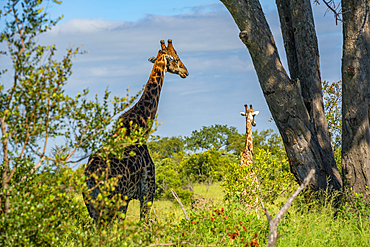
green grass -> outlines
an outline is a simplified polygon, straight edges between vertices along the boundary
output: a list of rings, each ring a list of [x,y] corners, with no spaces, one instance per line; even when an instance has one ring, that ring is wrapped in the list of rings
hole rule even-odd
[[[284,218],[279,227],[279,233],[284,235],[284,238],[279,240],[279,246],[370,246],[370,229],[369,218],[358,221],[354,218],[346,220],[340,217],[336,218],[333,216],[334,209],[330,207],[325,208],[318,206],[319,207],[303,214],[297,211],[297,207],[293,207],[290,211],[289,215]]]
[[[168,215],[172,215],[175,220],[180,221],[185,218],[182,210],[177,201],[159,200],[154,200],[153,205],[154,209],[159,219],[165,219]],[[223,190],[221,186],[221,183],[217,182],[212,184],[207,191],[206,185],[200,184],[196,184],[194,187],[194,193],[196,197],[202,196],[206,198],[210,198],[214,200],[214,205],[223,205],[223,199],[224,195]],[[127,222],[135,222],[139,221],[140,215],[140,202],[137,200],[132,200],[129,205],[126,218]],[[184,205],[186,211],[190,210],[190,205]],[[151,211],[150,217],[155,218],[153,211]]]
[[[268,223],[266,217],[261,213],[259,218],[252,212],[246,210],[244,206],[237,202],[228,203],[223,200],[224,193],[220,183],[215,183],[208,188],[201,184],[195,184],[194,189],[195,195],[213,199],[215,207],[209,210],[195,210],[186,204],[185,206],[189,219],[185,220],[184,213],[176,201],[156,200],[153,205],[157,215],[156,223],[151,223],[144,226],[139,220],[139,201],[131,200],[125,222],[114,222],[106,228],[98,228],[93,225],[85,207],[81,195],[75,195],[74,199],[78,206],[74,209],[77,216],[69,219],[65,231],[61,231],[60,240],[57,241],[57,246],[146,246],[156,243],[166,244],[177,243],[173,246],[192,246],[183,242],[185,241],[194,245],[245,246],[253,241],[257,241],[260,247],[266,245],[268,233]],[[309,207],[301,194],[290,208],[279,225],[279,233],[284,236],[278,240],[278,246],[285,246],[289,247],[300,246],[370,246],[370,215],[368,206],[358,199],[347,205],[347,209],[340,211],[335,218],[334,213],[335,211],[329,202],[323,205],[314,201]],[[287,198],[279,198],[275,203],[266,205],[273,218]],[[151,211],[151,219],[155,218]]]
[[[149,229],[137,228],[130,233],[125,230],[125,234],[129,238],[118,241],[116,246],[121,246],[122,241],[128,241],[128,246],[135,246],[138,240],[133,236],[148,236],[147,245],[154,242],[165,243],[187,241],[193,244],[204,245],[217,244],[221,246],[244,246],[254,239],[254,234],[259,235],[255,240],[262,246],[266,244],[268,233],[268,225],[267,220],[262,211],[258,219],[253,213],[247,211],[244,207],[236,203],[232,204],[223,201],[223,190],[220,183],[215,183],[207,189],[205,185],[198,184],[193,187],[195,195],[213,199],[217,212],[207,211],[197,211],[191,210],[190,205],[184,205],[190,218],[187,222],[182,210],[176,201],[156,200],[153,205],[157,215],[157,225],[151,225]],[[334,218],[334,210],[329,202],[325,205],[314,204],[308,207],[305,203],[302,195],[293,204],[279,225],[279,233],[284,236],[278,240],[278,246],[285,246],[289,247],[296,246],[370,246],[370,216],[364,217],[355,213],[353,214],[345,212]],[[139,222],[139,201],[133,199],[130,203],[125,224],[127,229]],[[287,198],[279,198],[275,204],[266,206],[273,217],[274,217]],[[114,236],[122,235],[121,228],[117,226],[112,228],[110,239],[120,239]],[[232,240],[232,233],[237,237]],[[77,246],[71,243],[67,246]],[[152,211],[151,218],[155,218]],[[226,209],[220,213],[222,208]]]

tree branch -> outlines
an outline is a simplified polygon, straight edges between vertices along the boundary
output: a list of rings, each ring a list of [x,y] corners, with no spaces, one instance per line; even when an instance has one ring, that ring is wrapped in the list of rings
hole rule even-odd
[[[171,191],[173,195],[181,207],[185,215],[185,218],[188,219],[188,216],[184,207],[183,204],[182,204],[180,199],[177,195],[175,191],[171,188]]]
[[[335,5],[334,1],[332,0],[330,0],[328,3],[326,0],[322,0],[324,3],[334,14],[336,22],[336,26],[338,23],[338,21],[342,21],[340,17],[339,17],[341,14],[342,13],[338,13],[335,8],[336,8]],[[333,6],[334,7],[330,6],[330,2],[334,3],[333,4]],[[318,1],[317,2],[318,4]]]
[[[274,218],[271,217],[268,211],[264,206],[264,205],[261,198],[261,204],[269,223],[269,233],[268,242],[266,246],[268,247],[272,247],[276,246],[277,242],[277,239],[283,235],[278,235],[278,225],[281,220],[293,202],[301,191],[308,185],[310,181],[313,177],[315,173],[315,169],[312,169],[301,185],[298,188],[291,197],[290,196],[283,207],[282,207]]]
[[[23,33],[22,32],[23,28],[20,28],[19,25],[18,19],[15,8],[15,4],[13,3],[12,7],[13,13],[16,23],[19,33],[22,44],[22,47],[18,54],[19,57],[24,50],[25,48]]]
[[[5,124],[6,112],[4,112],[4,115],[0,120],[2,134],[2,138],[4,138],[2,141],[4,160],[3,162],[2,181],[2,189],[7,191],[8,187],[8,181],[9,163],[9,159],[8,154],[9,156],[8,143],[8,138]],[[4,211],[5,215],[8,214],[9,210],[9,202],[8,197],[7,199],[5,195],[4,200]],[[2,206],[1,204],[0,207]]]

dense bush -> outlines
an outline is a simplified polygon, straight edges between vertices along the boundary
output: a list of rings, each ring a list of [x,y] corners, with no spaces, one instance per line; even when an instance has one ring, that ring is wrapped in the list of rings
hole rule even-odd
[[[194,181],[199,182],[203,182],[209,179],[216,181],[220,181],[223,177],[223,171],[225,167],[229,166],[230,162],[227,156],[223,156],[221,152],[211,149],[201,153],[197,153],[186,156],[182,160],[179,165],[179,171],[183,177],[187,177]]]
[[[171,191],[172,188],[179,197],[183,203],[190,203],[193,193],[192,191],[186,188],[189,182],[186,178],[182,177],[179,172],[178,164],[171,159],[163,159],[162,162],[156,164],[156,189],[155,198],[157,199],[161,198],[164,199],[168,199],[174,201],[175,199]]]
[[[80,219],[85,217],[87,212],[85,206],[75,200],[75,188],[80,188],[83,181],[80,172],[73,172],[69,167],[64,167],[57,173],[52,173],[46,171],[36,174],[33,180],[27,182],[20,186],[16,187],[12,194],[11,203],[11,208],[9,214],[2,214],[0,221],[0,243],[4,246],[47,246],[52,245],[57,246],[63,243],[63,236],[80,231],[76,227],[75,222],[80,221]]]
[[[289,169],[289,162],[281,157],[283,155],[272,155],[269,150],[259,149],[255,151],[253,167],[240,166],[240,163],[231,163],[225,168],[223,184],[225,191],[225,199],[229,199],[235,196],[241,200],[248,204],[252,204],[252,200],[258,196],[265,202],[272,203],[280,196],[289,194],[292,192],[294,184],[294,178]],[[247,175],[252,172],[253,169],[259,181],[259,191],[247,189],[251,188],[253,177]]]

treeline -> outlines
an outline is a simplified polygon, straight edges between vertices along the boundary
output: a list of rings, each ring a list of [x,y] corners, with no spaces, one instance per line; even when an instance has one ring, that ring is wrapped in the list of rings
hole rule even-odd
[[[198,130],[194,130],[189,137],[166,137],[152,136],[147,144],[156,167],[156,198],[174,199],[169,189],[174,189],[181,199],[188,203],[193,195],[193,187],[194,183],[203,183],[208,186],[217,181],[222,181],[227,197],[235,196],[241,193],[242,189],[249,185],[247,180],[237,178],[245,178],[249,171],[245,168],[240,166],[240,155],[244,148],[245,144],[245,134],[240,134],[236,127],[216,124],[209,126],[205,126]],[[254,161],[256,167],[259,180],[263,180],[266,187],[272,185],[269,181],[289,178],[293,183],[293,178],[291,177],[285,151],[280,136],[271,129],[260,131],[257,130],[253,131]],[[281,181],[283,186],[286,186],[286,182]]]

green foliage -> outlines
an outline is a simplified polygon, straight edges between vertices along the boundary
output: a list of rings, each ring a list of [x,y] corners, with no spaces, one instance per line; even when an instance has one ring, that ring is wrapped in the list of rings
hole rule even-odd
[[[273,203],[280,196],[291,193],[294,185],[294,178],[289,169],[289,164],[286,160],[279,157],[280,155],[274,155],[268,150],[262,149],[256,150],[254,157],[255,158],[253,167],[240,166],[240,163],[232,163],[226,167],[224,174],[224,181],[223,185],[225,190],[225,199],[229,199],[235,196],[247,204],[253,204],[256,197],[260,197],[264,202]],[[255,188],[253,181],[253,177],[247,176],[253,172],[253,169],[259,181],[259,191],[248,189],[251,188]]]
[[[324,107],[325,112],[331,139],[332,147],[333,147],[334,155],[340,173],[342,174],[341,155],[342,143],[341,145],[342,137],[342,81],[333,82],[323,81],[322,84]]]
[[[177,137],[164,137],[162,138],[158,136],[151,136],[148,142],[147,143],[148,148],[150,151],[151,156],[154,162],[157,162],[163,159],[168,158],[174,158],[175,154],[183,152],[185,144],[184,145],[184,140],[181,136]]]
[[[370,224],[370,204],[369,199],[370,191],[368,187],[366,197],[364,194],[358,193],[352,190],[346,191],[342,197],[341,209],[340,211],[341,215],[340,216],[356,225],[361,228],[363,227],[363,221],[369,221]],[[366,229],[361,229],[362,231]]]
[[[199,132],[196,130],[192,132],[191,137],[185,137],[186,149],[195,152],[201,150],[207,150],[211,149],[218,150],[224,150],[227,152],[231,151],[230,146],[233,142],[235,140],[235,136],[239,135],[236,128],[231,126],[215,124],[208,127],[204,126],[202,128]]]
[[[272,129],[266,129],[268,130],[263,130],[259,132],[258,131],[258,130],[253,131],[253,146],[254,150],[261,150],[259,149],[268,150],[273,155],[275,155],[281,158],[285,157],[286,156],[282,139],[279,134],[275,133]]]
[[[342,109],[341,105],[342,103],[342,92],[341,81],[334,82],[322,81],[322,88],[324,96],[324,107],[331,137],[332,143],[334,150],[338,149],[341,145],[342,127]]]
[[[81,187],[84,181],[78,171],[73,171],[67,167],[61,167],[58,173],[51,173],[47,170],[41,173],[36,174],[32,181],[28,181],[26,185],[16,187],[12,193],[10,213],[0,215],[0,227],[1,231],[0,238],[0,243],[4,246],[59,246],[64,242],[63,237],[67,234],[76,234],[81,231],[76,223],[83,217],[86,210],[85,206],[74,199],[74,188]]]
[[[279,158],[285,154],[285,152],[281,150],[282,155],[272,155],[269,150],[259,149],[255,156],[255,165],[257,168],[257,175],[259,179],[260,183],[261,195],[262,199],[266,202],[272,203],[280,196],[284,195],[288,195],[293,192],[293,188],[296,183],[294,177],[290,171],[289,162],[285,159]]]
[[[192,181],[203,182],[208,178],[217,181],[221,180],[223,176],[223,168],[229,166],[230,162],[228,158],[222,156],[221,152],[212,149],[201,153],[192,154],[183,158],[179,165],[179,170],[182,176],[191,179]]]
[[[156,164],[156,189],[155,198],[167,199],[168,200],[175,201],[175,197],[172,194],[171,189],[175,190],[176,193],[183,203],[190,203],[192,197],[194,193],[187,188],[189,181],[182,176],[179,171],[179,166],[175,159],[174,159],[166,158]],[[179,157],[182,157],[183,153],[180,153]],[[174,158],[178,155],[176,153]]]
[[[266,239],[268,232],[267,227],[267,223],[265,220],[259,219],[255,215],[247,214],[244,209],[243,205],[237,201],[233,201],[225,205],[225,207],[217,207],[211,210],[202,210],[192,211],[191,218],[188,220],[183,220],[178,228],[181,229],[182,233],[179,241],[183,241],[186,240],[193,244],[214,244],[222,246],[258,246],[261,240]]]

